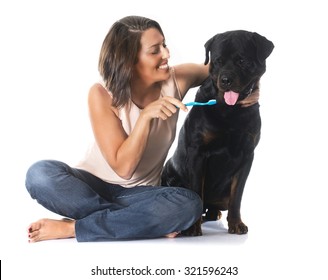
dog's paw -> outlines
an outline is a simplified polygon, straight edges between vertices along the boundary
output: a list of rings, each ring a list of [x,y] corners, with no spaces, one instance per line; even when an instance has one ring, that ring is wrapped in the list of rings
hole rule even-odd
[[[183,236],[202,236],[202,232],[201,225],[199,222],[197,222],[186,230],[182,231],[181,234]]]
[[[228,232],[232,234],[246,234],[248,232],[248,228],[244,223],[240,221],[241,222],[233,224],[229,223],[229,227]]]

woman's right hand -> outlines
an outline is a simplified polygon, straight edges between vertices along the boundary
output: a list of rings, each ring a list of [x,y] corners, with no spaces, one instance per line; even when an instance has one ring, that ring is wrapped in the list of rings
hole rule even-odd
[[[188,111],[187,107],[179,100],[173,97],[167,96],[164,97],[159,99],[151,103],[145,107],[141,114],[142,117],[147,119],[148,120],[154,119],[155,118],[159,118],[163,120],[165,120],[172,116],[173,114],[177,112],[178,108],[186,112]]]

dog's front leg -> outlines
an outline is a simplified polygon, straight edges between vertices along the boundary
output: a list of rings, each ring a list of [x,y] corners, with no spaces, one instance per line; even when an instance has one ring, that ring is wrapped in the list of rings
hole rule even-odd
[[[243,222],[241,218],[240,207],[241,209],[241,203],[243,192],[246,182],[248,176],[252,165],[253,157],[252,155],[240,170],[232,179],[231,187],[229,204],[228,209],[228,218],[227,216],[228,224],[228,228],[229,233],[236,234],[245,234],[248,232],[248,228]]]
[[[243,187],[241,182],[239,180],[241,179],[237,175],[232,178],[231,188],[230,199],[229,203],[227,221],[228,219],[228,232],[234,234],[245,234],[248,232],[248,228],[242,221],[240,212],[242,192]]]
[[[185,186],[197,193],[203,201],[203,193],[204,175],[203,177],[204,171],[204,165],[205,159],[203,155],[198,148],[188,147],[188,154],[186,163],[188,176],[189,186]],[[183,235],[190,236],[201,236],[202,234],[201,225],[202,221],[200,217],[196,223],[186,230],[182,232]]]

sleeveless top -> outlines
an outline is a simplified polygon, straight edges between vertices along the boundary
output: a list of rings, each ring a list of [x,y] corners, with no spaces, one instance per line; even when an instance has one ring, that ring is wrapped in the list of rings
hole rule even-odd
[[[76,167],[87,171],[105,181],[109,183],[121,185],[128,188],[141,185],[159,186],[162,169],[169,150],[174,140],[176,132],[176,126],[178,118],[178,111],[165,121],[158,119],[152,119],[150,131],[147,143],[142,157],[131,179],[127,180],[120,177],[114,171],[108,164],[104,158],[96,142],[91,145],[84,158]],[[134,128],[136,122],[142,110],[139,108],[130,100],[125,106],[119,109],[119,117],[125,132],[129,135]],[[172,96],[182,101],[182,98],[175,76],[174,68],[170,68],[171,75],[169,79],[163,82],[159,99],[166,96]]]

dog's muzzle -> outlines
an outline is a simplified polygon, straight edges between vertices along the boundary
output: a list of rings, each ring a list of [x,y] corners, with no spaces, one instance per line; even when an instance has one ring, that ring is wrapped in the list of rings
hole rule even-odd
[[[231,88],[234,84],[235,78],[236,78],[234,74],[230,73],[232,74],[224,74],[220,75],[220,77],[218,81],[218,84],[219,88],[223,90],[223,91],[227,91],[231,89]]]
[[[232,82],[232,81],[228,76],[224,75],[223,75],[220,80],[220,83],[221,87],[227,88],[231,86]]]

